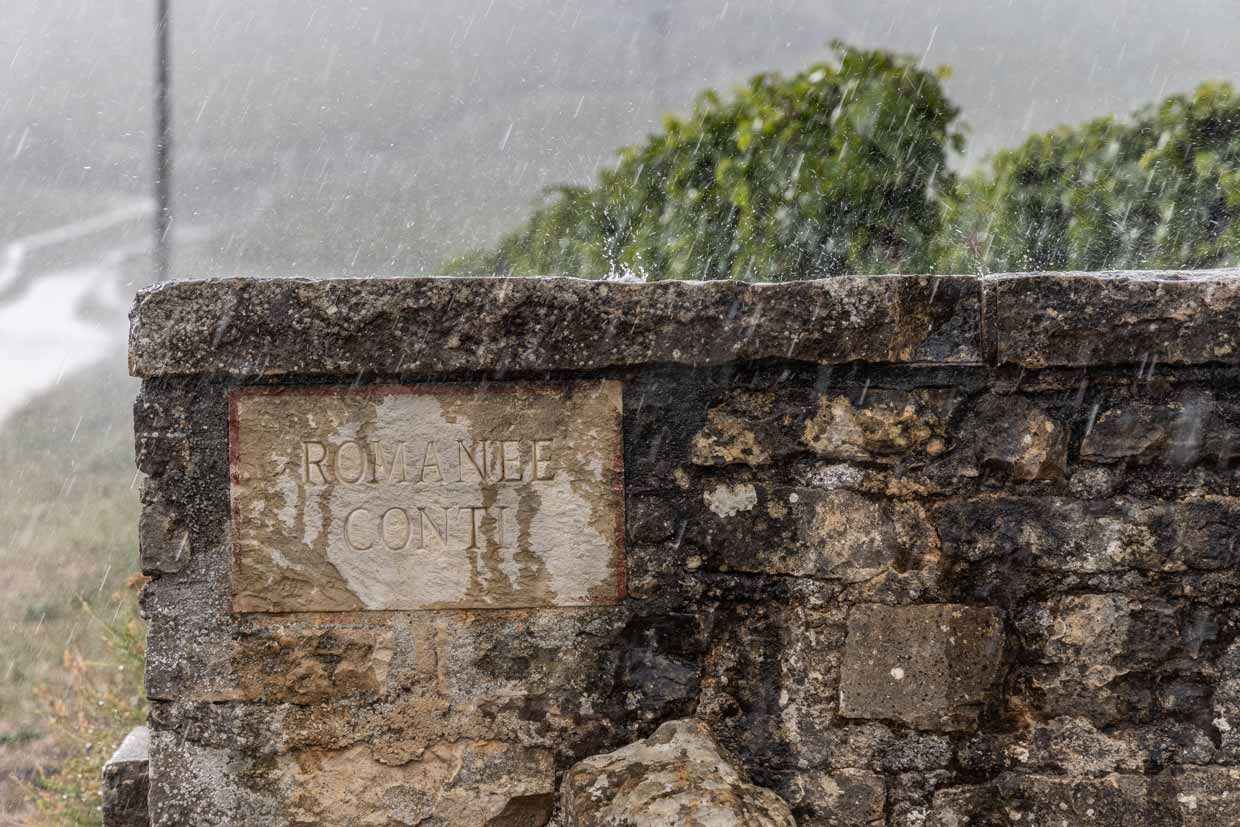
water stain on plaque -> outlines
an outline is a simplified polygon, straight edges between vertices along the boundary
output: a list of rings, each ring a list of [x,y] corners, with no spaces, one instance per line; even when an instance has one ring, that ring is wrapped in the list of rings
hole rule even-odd
[[[240,390],[233,396],[234,611],[327,611],[568,606],[615,603],[623,593],[622,484],[619,382],[591,382],[560,385],[434,385]]]

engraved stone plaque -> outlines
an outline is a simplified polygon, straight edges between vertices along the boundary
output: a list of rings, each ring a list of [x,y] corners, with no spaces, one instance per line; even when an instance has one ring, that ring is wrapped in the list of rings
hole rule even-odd
[[[247,388],[234,391],[230,399],[230,468],[234,552],[233,609],[239,612],[278,612],[577,606],[616,603],[623,595],[623,482],[621,432],[621,384],[613,381],[523,384]]]

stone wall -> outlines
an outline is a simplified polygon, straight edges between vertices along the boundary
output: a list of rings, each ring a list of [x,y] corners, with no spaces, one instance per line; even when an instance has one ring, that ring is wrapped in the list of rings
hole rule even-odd
[[[561,825],[559,784],[573,763],[644,738],[669,719],[697,717],[757,783],[783,796],[801,826],[1231,825],[1240,822],[1240,475],[1240,279],[1230,273],[849,278],[779,285],[416,279],[175,282],[141,292],[132,315],[131,370],[145,381],[135,408],[138,466],[146,475],[141,535],[151,712],[151,814],[154,825]],[[329,393],[446,383],[465,390],[575,387],[619,382],[623,478],[620,591],[591,604],[380,611],[364,601],[343,611],[235,611],[238,539],[230,509],[230,394],[256,386],[326,386]]]

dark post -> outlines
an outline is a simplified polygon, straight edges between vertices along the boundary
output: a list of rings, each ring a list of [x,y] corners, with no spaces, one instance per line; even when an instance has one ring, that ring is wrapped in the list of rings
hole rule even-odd
[[[154,258],[155,280],[162,281],[169,277],[171,250],[172,207],[171,200],[172,170],[172,135],[170,87],[170,0],[156,0],[156,25],[155,153],[154,188],[155,207],[154,236]]]

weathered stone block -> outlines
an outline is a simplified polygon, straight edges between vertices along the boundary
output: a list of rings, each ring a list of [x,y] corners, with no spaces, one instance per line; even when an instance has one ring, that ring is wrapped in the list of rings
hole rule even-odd
[[[700,523],[689,528],[689,537],[715,551],[706,565],[729,570],[827,579],[856,585],[858,589],[877,591],[899,580],[917,581],[907,586],[919,592],[932,587],[938,575],[939,543],[926,512],[919,503],[862,495],[849,490],[783,489],[744,483],[708,485],[702,496],[705,514]]]
[[[144,574],[172,574],[180,571],[186,562],[190,551],[189,534],[175,510],[157,497],[147,497],[144,492],[145,503],[140,518],[138,534],[141,567]]]
[[[565,827],[606,827],[620,824],[635,827],[734,825],[738,827],[797,827],[786,803],[774,792],[749,784],[743,770],[724,752],[707,727],[698,721],[687,719],[664,723],[652,736],[608,754],[588,758],[569,769],[563,782],[562,803]]]
[[[1240,801],[1234,793],[1240,781],[1239,770],[1214,767],[1195,767],[1168,771],[1158,775],[1112,774],[1095,779],[1008,772],[983,785],[945,789],[936,794],[925,824],[929,827],[958,827],[974,823],[1012,827],[1032,825],[1121,825],[1138,823],[1152,827],[1221,827],[1235,823],[1240,814]]]
[[[1149,272],[1015,274],[982,279],[988,357],[996,363],[1029,367],[1135,364],[1197,364],[1219,362],[1234,364],[1240,351],[1240,279],[1235,270],[1195,272]]]
[[[734,395],[721,405],[713,407],[707,412],[706,422],[690,443],[690,459],[695,464],[705,466],[739,464],[759,466],[769,463],[774,455],[786,451],[788,422],[770,421],[776,402],[775,394],[770,392],[744,391]]]
[[[929,605],[907,607],[859,606],[851,609],[840,683],[840,714],[847,718],[894,720],[922,730],[974,730],[1000,675],[1003,646],[1002,620],[994,609],[954,605]]]
[[[965,431],[973,446],[975,459],[979,466],[997,468],[1017,480],[1055,479],[1063,476],[1067,462],[1068,430],[1024,397],[988,394],[972,410]]]
[[[836,729],[839,671],[846,626],[845,608],[825,604],[815,594],[781,589],[783,578],[772,589],[768,599],[757,598],[753,604],[727,601],[712,616],[711,641],[702,663],[703,679],[696,712],[728,748],[743,756],[760,782],[775,785],[777,769],[817,767],[844,755],[840,742],[853,731]],[[843,757],[840,766],[858,766],[867,762]]]
[[[1237,419],[1234,407],[1217,401],[1209,395],[1193,391],[1174,401],[1154,403],[1131,399],[1094,411],[1081,444],[1080,454],[1083,461],[1103,464],[1126,463],[1140,464],[1164,463],[1175,466],[1187,466],[1203,461],[1227,464],[1240,450],[1240,432],[1233,423]]]
[[[505,819],[543,813],[544,820],[530,822],[541,827],[550,816],[555,784],[553,757],[546,751],[497,741],[453,740],[432,744],[419,755],[398,763],[379,761],[366,745],[334,750],[311,749],[262,758],[238,756],[222,749],[197,746],[171,733],[157,733],[152,750],[152,771],[157,781],[150,794],[153,827],[178,827],[189,824],[224,824],[248,827],[277,824],[304,825],[363,824],[378,817],[388,824],[416,824],[432,818],[446,827],[472,827],[507,824]],[[262,778],[262,794],[253,788],[252,779]]]
[[[690,462],[700,466],[744,465],[757,468],[768,466],[807,452],[827,460],[891,464],[928,460],[940,456],[946,449],[948,422],[960,398],[957,390],[888,388],[860,385],[835,388],[824,392],[801,386],[735,390],[711,402],[704,425],[695,433],[691,443]]]
[[[232,658],[237,650],[236,632],[226,614],[228,607],[227,583],[223,572],[211,572],[211,578],[179,579],[155,576],[143,589],[140,599],[143,614],[148,620],[144,683],[148,698],[157,699],[193,698],[219,700],[232,700],[238,697],[239,691]],[[227,547],[210,549],[210,558],[218,564],[227,561]]]
[[[890,779],[888,786],[886,827],[926,827],[934,795],[941,789],[949,787],[955,780],[955,774],[947,770],[936,770],[927,772],[911,772],[902,774]]]
[[[1171,812],[1170,824],[1186,827],[1217,827],[1240,824],[1240,769],[1233,767],[1187,767],[1168,771],[1159,778],[1160,785],[1165,791],[1165,799]]]
[[[805,421],[801,436],[802,443],[818,456],[835,460],[893,462],[922,456],[935,457],[944,452],[946,424],[957,401],[954,392],[935,390],[904,391],[900,390],[861,388],[856,398],[835,394],[824,394],[819,399],[816,413]]]
[[[1135,775],[1112,775],[1102,779],[1079,779],[1058,776],[1006,774],[992,784],[977,788],[946,791],[935,796],[932,810],[927,820],[928,827],[950,827],[977,822],[1014,827],[1021,825],[1055,825],[1064,823],[1075,824],[1121,825],[1136,822],[1157,827],[1172,827],[1166,811],[1156,803],[1149,800],[1150,790],[1147,778]]]
[[[104,827],[146,827],[150,824],[148,807],[150,734],[147,727],[139,726],[130,731],[124,740],[104,766],[102,774],[102,811]]]
[[[1105,732],[1084,718],[1064,715],[1045,722],[1027,722],[1024,728],[1014,732],[977,735],[960,749],[958,756],[961,765],[973,773],[992,774],[1005,770],[1027,771],[1065,774],[1075,777],[1102,777],[1116,772],[1143,773],[1156,768],[1147,759],[1148,752],[1133,732]]]
[[[1101,727],[1132,719],[1181,720],[1196,721],[1196,728],[1205,723],[1204,705],[1209,692],[1203,683],[1211,669],[1206,653],[1212,650],[1224,619],[1214,611],[1204,606],[1151,598],[1139,599],[1121,594],[1073,594],[1030,607],[1012,616],[1020,648],[1014,678],[1035,693],[1045,714],[1081,716]]]
[[[189,472],[191,462],[189,441],[184,433],[161,433],[140,433],[136,439],[136,464],[139,470],[152,477],[162,477],[172,475],[183,475]]]
[[[833,771],[799,772],[786,784],[782,792],[796,814],[798,827],[881,827],[885,824],[886,786],[882,776],[868,770],[847,768]]]
[[[274,622],[260,622],[251,632],[240,637],[231,658],[237,681],[236,699],[306,705],[338,698],[376,698],[387,691],[392,662],[397,652],[397,630],[377,624],[308,623],[281,619]]]
[[[564,278],[546,279],[233,279],[169,282],[140,292],[132,315],[130,372],[144,378],[195,374],[249,377],[287,375],[474,371],[589,370],[663,363],[695,366],[774,358],[823,363],[855,361],[977,363],[980,320],[978,281],[970,277],[909,277],[865,276],[765,285],[723,280],[699,283],[670,281],[639,285]]]
[[[1216,570],[1240,562],[1240,549],[1232,538],[1240,526],[1240,498],[1204,496],[1180,503],[1124,497],[1095,501],[1056,497],[986,496],[973,499],[948,501],[938,508],[935,519],[947,557],[974,562],[993,557],[1005,560],[1005,581],[992,581],[992,585],[1010,588],[1018,566],[1059,572],[1096,573],[1135,569],[1150,571]]]

